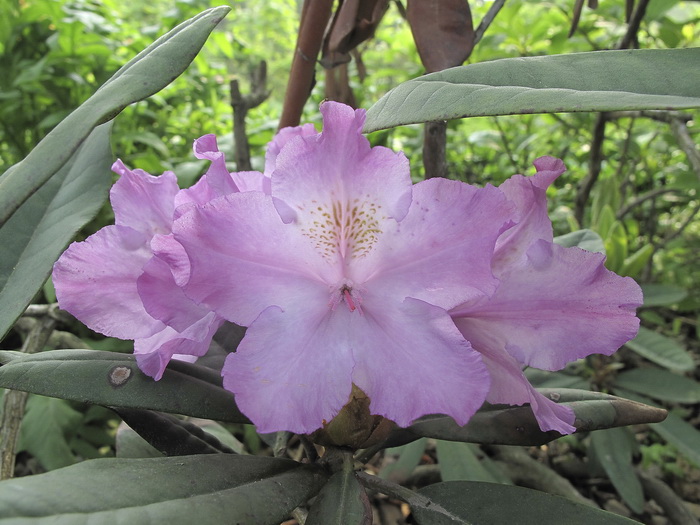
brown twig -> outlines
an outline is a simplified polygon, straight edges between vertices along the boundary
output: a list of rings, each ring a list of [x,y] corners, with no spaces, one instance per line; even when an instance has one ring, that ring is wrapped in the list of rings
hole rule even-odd
[[[578,190],[575,200],[575,210],[574,215],[580,227],[582,227],[584,219],[585,211],[592,189],[598,179],[600,174],[603,154],[602,149],[605,136],[605,129],[607,118],[606,113],[599,113],[595,121],[590,152],[589,169],[587,176],[582,182]]]
[[[313,86],[316,61],[322,45],[324,33],[332,12],[333,0],[305,0],[303,5],[297,43],[287,86],[282,114],[278,128],[299,125],[304,105],[310,94]]]
[[[233,111],[233,133],[235,150],[234,152],[237,171],[251,171],[252,167],[250,159],[250,149],[246,129],[246,116],[249,110],[258,106],[268,97],[270,93],[266,88],[267,67],[265,61],[261,61],[251,76],[251,94],[245,96],[241,94],[238,80],[234,79],[230,81],[230,90],[231,104]]]
[[[666,245],[673,240],[682,234],[685,229],[691,224],[700,210],[700,204],[697,204],[691,211],[686,219],[677,229],[670,233],[666,235],[662,241],[656,245],[656,250]]]
[[[699,152],[696,144],[689,133],[685,122],[679,118],[671,118],[670,123],[671,129],[679,145],[686,155],[692,170],[693,170],[698,178],[700,178],[700,152]]]
[[[474,37],[474,47],[478,44],[484,35],[486,31],[493,21],[498,13],[505,4],[506,0],[495,0],[491,5],[488,11],[481,21],[475,32]]]
[[[681,190],[674,188],[668,188],[660,187],[662,188],[657,188],[638,196],[633,200],[617,211],[616,218],[620,220],[633,209],[648,200],[653,199],[665,193],[677,192]]]
[[[425,172],[425,178],[447,177],[446,147],[447,137],[447,121],[436,121],[434,122],[426,122],[424,128],[423,161]]]
[[[638,47],[637,37],[637,33],[644,17],[649,0],[639,0],[629,22],[626,33],[616,47],[618,49],[626,49],[632,47]]]

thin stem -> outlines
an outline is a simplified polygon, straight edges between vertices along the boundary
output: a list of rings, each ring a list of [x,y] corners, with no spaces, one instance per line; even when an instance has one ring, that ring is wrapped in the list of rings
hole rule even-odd
[[[672,118],[670,122],[672,131],[679,145],[686,155],[692,169],[698,178],[700,178],[700,152],[699,152],[696,144],[689,133],[685,122],[678,118]]]
[[[482,38],[486,31],[493,21],[498,13],[502,8],[507,0],[495,0],[491,5],[488,11],[481,21],[479,25],[474,34],[474,46],[476,46]]]
[[[639,0],[639,1],[629,23],[626,34],[618,44],[616,49],[625,49],[630,48],[634,43],[634,47],[638,47],[637,37],[637,33],[644,17],[649,0]]]
[[[28,393],[9,389],[4,396],[3,403],[2,420],[0,426],[0,480],[11,479],[14,475],[16,457],[15,452],[22,420],[24,415]],[[50,316],[46,316],[32,328],[25,340],[21,351],[28,354],[36,353],[44,347],[54,329],[57,321]]]
[[[313,443],[304,435],[298,435],[299,439],[302,445],[308,459],[310,463],[315,463],[318,459],[318,454],[316,449]]]
[[[384,494],[403,501],[409,504],[413,510],[420,509],[425,513],[447,518],[448,522],[457,523],[463,525],[471,525],[464,518],[454,514],[429,498],[412,490],[387,480],[359,471],[356,475],[359,481],[367,488]]]
[[[600,174],[603,154],[602,149],[605,136],[605,129],[607,118],[606,113],[598,113],[594,126],[593,135],[590,152],[589,171],[587,176],[581,184],[575,199],[575,217],[580,227],[582,227],[584,218],[585,210],[591,192]]]
[[[616,219],[620,220],[628,213],[636,207],[648,200],[653,199],[662,194],[681,191],[676,188],[668,188],[660,187],[645,193],[639,196],[619,210],[616,215]]]
[[[657,245],[657,249],[661,248],[682,234],[685,229],[692,223],[695,217],[700,211],[700,204],[697,204],[686,219],[681,225],[680,227],[665,237],[659,245]]]
[[[499,136],[502,144],[514,169],[515,173],[517,173],[520,171],[514,155],[510,147],[509,142],[503,129],[501,126],[498,118],[494,116],[494,122],[499,132]]]

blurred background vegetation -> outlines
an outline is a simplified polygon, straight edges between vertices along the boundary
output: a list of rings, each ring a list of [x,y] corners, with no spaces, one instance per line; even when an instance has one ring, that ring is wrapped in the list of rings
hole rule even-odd
[[[586,113],[475,118],[449,122],[447,157],[449,177],[480,185],[501,182],[514,173],[530,173],[532,161],[543,154],[561,157],[569,169],[549,191],[551,216],[558,236],[587,227],[601,236],[594,243],[607,252],[608,268],[644,283],[647,300],[640,314],[645,330],[639,339],[613,358],[593,357],[558,374],[532,375],[533,382],[548,386],[592,387],[632,397],[644,394],[673,409],[676,427],[655,427],[657,434],[646,432],[627,448],[637,461],[664,465],[666,475],[688,476],[688,465],[700,466],[700,434],[695,428],[700,421],[697,329],[700,318],[700,160],[691,160],[699,130],[696,110],[679,115],[607,113],[603,129],[599,115]],[[24,157],[51,128],[85,100],[123,64],[170,28],[223,0],[151,0],[145,3],[110,0],[0,0],[0,174]],[[298,27],[301,0],[229,0],[232,11],[216,30],[190,68],[165,90],[124,110],[115,121],[112,140],[114,153],[128,165],[154,174],[174,170],[182,187],[193,184],[208,166],[190,154],[193,139],[214,132],[229,160],[234,160],[230,80],[238,80],[242,94],[251,92],[251,74],[262,60],[266,61],[268,98],[246,115],[252,163],[257,170],[263,167],[265,146],[277,129]],[[613,49],[626,30],[624,1],[602,1],[594,8],[584,6],[577,28],[570,37],[575,0],[554,0],[538,2],[507,1],[469,58],[469,64],[499,58]],[[84,458],[111,453],[114,434],[104,423],[115,417],[104,408],[77,408],[69,402],[31,396],[25,423],[23,447],[46,470]],[[368,107],[393,86],[424,73],[401,2],[392,1],[373,39],[361,44],[348,67],[349,81],[358,107]],[[678,48],[700,46],[700,3],[671,0],[651,0],[636,38],[640,48]],[[408,126],[374,133],[369,140],[407,153],[415,181],[422,179],[422,126]],[[325,77],[319,66],[316,84],[301,121],[320,123],[319,104],[324,98]],[[594,156],[600,158],[599,175],[580,213],[575,212],[583,183],[595,168]],[[595,450],[596,444],[578,436],[556,442],[559,451]],[[129,351],[129,344],[99,341],[82,329],[76,329],[91,346]],[[86,236],[114,220],[107,206],[81,235]],[[492,5],[491,1],[470,1],[475,26]],[[21,332],[5,339],[2,348],[18,348]],[[643,510],[630,495],[622,500],[640,516]],[[677,394],[667,393],[677,377],[684,381]],[[260,446],[248,429],[244,438],[251,447]],[[43,301],[56,300],[48,284]],[[53,443],[37,436],[56,435]]]

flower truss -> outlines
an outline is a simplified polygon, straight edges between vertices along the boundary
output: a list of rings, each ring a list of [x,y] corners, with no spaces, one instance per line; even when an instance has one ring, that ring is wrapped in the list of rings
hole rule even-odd
[[[60,304],[93,329],[112,336],[135,339],[135,352],[141,370],[157,379],[173,355],[203,356],[216,329],[225,319],[248,328],[236,351],[228,355],[222,371],[225,387],[236,395],[237,406],[264,432],[283,430],[309,434],[333,419],[349,399],[354,385],[368,395],[371,412],[405,426],[424,414],[445,413],[463,426],[483,403],[530,404],[542,430],[573,432],[574,413],[535,391],[521,372],[524,366],[555,370],[592,353],[611,353],[637,333],[635,308],[641,304],[641,291],[634,281],[606,271],[601,255],[553,244],[544,191],[565,170],[562,161],[546,156],[535,161],[537,172],[533,177],[514,176],[499,187],[478,188],[456,181],[435,178],[412,185],[406,156],[381,147],[372,148],[361,133],[365,112],[329,101],[321,106],[325,127],[320,134],[310,125],[282,130],[269,146],[264,173],[229,173],[212,135],[195,141],[195,155],[213,162],[207,174],[193,188],[179,191],[172,172],[156,177],[114,164],[121,177],[110,194],[117,221],[81,243],[72,244],[55,266],[54,279]]]

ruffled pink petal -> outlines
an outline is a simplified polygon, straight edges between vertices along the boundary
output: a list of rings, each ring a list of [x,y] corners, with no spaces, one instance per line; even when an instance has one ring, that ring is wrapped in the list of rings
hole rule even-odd
[[[499,187],[510,201],[515,203],[514,226],[503,233],[497,241],[494,259],[494,271],[498,277],[500,268],[504,268],[523,257],[530,245],[537,239],[552,240],[552,226],[547,211],[546,191],[555,179],[565,171],[565,167],[562,161],[553,157],[540,157],[533,162],[537,171],[534,176],[527,177],[516,175],[510,178]]]
[[[175,196],[179,190],[175,174],[171,172],[166,172],[157,177],[152,176],[140,169],[130,170],[123,164],[121,160],[117,160],[112,167],[113,171],[121,176],[110,191],[110,198],[114,212],[116,225],[129,227],[150,237],[158,233],[165,234],[169,233],[173,218]]]
[[[639,323],[634,310],[643,303],[640,287],[631,278],[618,276],[604,268],[604,256],[575,248],[566,248],[541,240],[535,242],[528,250],[526,259],[503,275],[500,287],[490,299],[457,308],[451,312],[465,337],[474,344],[475,337],[483,338],[489,333],[495,343],[522,364],[548,370],[559,370],[568,363],[594,353],[611,354],[636,335]]]
[[[320,135],[298,136],[286,143],[276,158],[276,166],[272,178],[272,193],[278,210],[285,223],[296,219],[300,226],[308,231],[318,223],[322,227],[326,218],[332,222],[350,219],[349,230],[354,219],[362,220],[361,212],[366,213],[368,219],[385,217],[401,220],[407,212],[411,201],[411,183],[408,162],[404,155],[382,147],[370,148],[369,141],[360,133],[365,119],[364,110],[353,111],[350,107],[332,102],[326,102],[320,107],[324,118],[324,130]]]
[[[414,186],[412,205],[408,214],[400,223],[388,219],[379,225],[383,230],[373,248],[365,256],[353,260],[350,268],[352,281],[365,283],[365,287],[380,290],[383,295],[400,298],[411,297],[448,309],[470,299],[494,293],[498,282],[492,274],[491,263],[494,245],[503,228],[510,225],[512,206],[498,189],[491,186],[480,189],[459,182],[442,179],[430,179]]]
[[[265,166],[264,173],[269,178],[275,169],[277,156],[283,147],[292,139],[299,136],[306,136],[317,135],[318,133],[314,125],[309,123],[303,125],[294,127],[286,127],[281,129],[274,137],[272,141],[268,144],[265,159]]]
[[[159,332],[147,338],[136,339],[134,345],[134,352],[137,363],[142,372],[156,380],[160,380],[169,361],[177,354],[180,360],[185,356],[192,356],[188,360],[205,355],[209,348],[213,336],[224,321],[213,313],[211,313],[181,333],[170,327],[165,327]]]
[[[244,192],[222,197],[181,217],[174,224],[175,239],[183,245],[189,257],[191,268],[190,278],[184,292],[196,302],[205,305],[236,324],[247,326],[268,306],[276,305],[286,309],[304,301],[307,293],[316,294],[319,290],[326,294],[325,305],[329,296],[328,283],[337,280],[333,275],[335,269],[316,253],[312,245],[296,229],[282,223],[273,206],[271,197],[257,192]]]
[[[189,188],[180,191],[175,198],[176,211],[175,219],[184,214],[193,205],[202,205],[216,198],[233,193],[248,191],[261,191],[270,194],[270,179],[257,171],[231,173],[227,170],[224,154],[219,151],[215,135],[209,134],[194,141],[193,149],[197,158],[211,161],[211,165],[206,173],[196,184]]]
[[[238,407],[256,425],[258,432],[264,433],[284,430],[302,434],[311,433],[333,418],[348,401],[351,393],[353,360],[349,344],[352,337],[352,315],[347,309],[339,308],[332,313],[321,304],[306,301],[299,303],[298,308],[285,311],[273,306],[265,310],[248,329],[236,352],[228,355],[222,371],[224,387],[235,394]]]
[[[156,256],[166,262],[178,287],[183,287],[189,279],[190,273],[190,263],[187,254],[181,244],[177,242],[172,234],[167,235],[157,235],[152,238],[150,242],[151,249]]]
[[[463,426],[481,406],[489,389],[489,375],[479,356],[463,338],[446,312],[422,301],[408,298],[402,303],[395,304],[377,297],[368,297],[363,308],[363,315],[348,314],[351,331],[348,337],[355,363],[353,382],[371,398],[370,412],[387,417],[403,427],[410,425],[415,419],[427,414],[447,414]]]
[[[153,255],[147,245],[148,239],[141,233],[130,228],[115,225],[105,227],[82,242],[71,244],[54,265],[53,281],[61,308],[69,312],[93,330],[109,336],[127,339],[149,336],[163,329],[163,324],[149,315],[144,308],[137,290],[137,279],[146,263]]]
[[[221,196],[240,191],[238,189],[226,166],[224,154],[219,151],[215,135],[208,134],[194,141],[193,149],[195,156],[199,159],[211,160],[211,164],[205,176],[208,184],[214,191],[217,196]]]
[[[490,333],[482,336],[473,338],[472,343],[480,351],[491,378],[491,388],[486,399],[489,403],[497,404],[521,405],[529,403],[542,431],[554,430],[562,434],[569,434],[575,432],[574,422],[576,417],[569,407],[557,404],[534,389],[522,372],[520,364],[504,350],[498,348],[498,341],[490,340]],[[464,335],[473,333],[467,327],[462,329],[463,320],[459,319],[455,321]]]
[[[137,288],[145,309],[154,318],[159,320],[178,331],[182,332],[210,313],[208,309],[198,305],[186,296],[182,288],[176,283],[168,263],[158,257],[154,257],[144,265],[143,272],[137,281]]]

